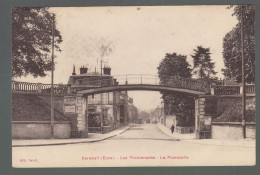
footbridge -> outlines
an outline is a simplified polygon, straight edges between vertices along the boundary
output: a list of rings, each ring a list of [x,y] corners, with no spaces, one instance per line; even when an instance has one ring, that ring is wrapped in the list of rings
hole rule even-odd
[[[74,89],[76,88],[78,94],[84,94],[88,95],[114,91],[134,91],[138,90],[153,91],[171,91],[185,93],[193,95],[201,95],[210,93],[210,86],[209,82],[201,80],[192,79],[176,77],[172,76],[161,76],[162,82],[157,75],[147,75],[149,74],[142,75],[132,74],[130,75],[121,75],[113,76],[113,80],[109,79],[91,80],[84,85],[72,85],[71,88]]]
[[[80,83],[80,81],[74,84],[53,84],[53,90],[55,95],[61,95],[80,94],[84,94],[88,95],[114,91],[131,91],[135,90],[156,91],[165,91],[180,92],[189,94],[194,95],[212,95],[216,96],[231,95],[241,95],[242,91],[241,85],[219,85],[203,80],[188,78],[184,78],[173,76],[162,76],[158,77],[158,75],[138,74],[133,74],[129,75],[119,75],[98,77],[98,76],[85,80]],[[48,95],[51,93],[51,84],[34,83],[26,82],[13,81],[11,86],[13,94],[14,93],[39,94]],[[254,83],[249,85],[245,86],[246,96],[255,95],[255,87]]]

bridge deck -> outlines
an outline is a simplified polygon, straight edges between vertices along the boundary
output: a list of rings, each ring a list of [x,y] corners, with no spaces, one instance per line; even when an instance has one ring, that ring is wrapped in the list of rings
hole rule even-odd
[[[92,89],[83,90],[76,92],[79,94],[85,94],[89,95],[106,92],[119,91],[134,91],[138,90],[159,91],[173,91],[177,92],[186,93],[194,95],[203,95],[207,94],[204,92],[196,91],[197,90],[186,89],[175,87],[166,86],[158,85],[148,85],[132,84],[130,85],[121,85],[104,87],[100,87]]]

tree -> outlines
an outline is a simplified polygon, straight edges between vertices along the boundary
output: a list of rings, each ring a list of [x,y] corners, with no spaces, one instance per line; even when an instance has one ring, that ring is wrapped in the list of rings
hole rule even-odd
[[[193,97],[188,96],[187,94],[179,93],[171,93],[166,91],[162,91],[162,97],[164,101],[164,103],[165,113],[169,115],[175,114],[177,118],[178,122],[177,124],[183,126],[193,125],[195,117],[194,116],[194,110],[195,106]],[[171,54],[167,53],[165,57],[160,63],[160,64],[157,69],[158,69],[158,73],[160,80],[162,84],[167,82],[169,80],[169,76],[174,76],[180,78],[191,78],[192,74],[191,75],[192,70],[186,59],[187,59],[187,57],[183,55],[178,55],[175,53]]]
[[[175,93],[163,92],[163,96],[161,97],[165,100],[164,101],[165,114],[170,115],[176,115],[177,119],[177,125],[180,126],[194,126],[195,120],[195,110],[194,112],[195,106],[195,101],[193,98],[193,97],[186,95],[188,94],[180,93]]]
[[[241,47],[241,10],[243,10],[243,25],[244,41],[243,39],[244,44],[244,48],[245,70],[245,81],[249,83],[251,82],[254,83],[255,81],[255,5],[243,5],[243,7],[240,5],[234,7],[234,11],[233,15],[237,16],[238,23],[230,32],[226,34],[223,40],[223,51],[224,63],[226,68],[222,69],[224,76],[231,78],[235,77],[239,83],[242,79],[242,68]]]
[[[187,57],[182,55],[178,55],[175,53],[171,54],[167,53],[165,57],[160,63],[160,64],[157,69],[158,69],[158,73],[161,83],[163,83],[166,81],[167,81],[168,76],[173,76],[186,78],[190,78],[191,76],[191,71],[189,63],[186,61]]]
[[[35,77],[41,76],[42,77],[46,76],[45,71],[51,70],[51,57],[49,53],[51,52],[52,36],[52,21],[53,17],[51,13],[45,8],[36,8],[21,7],[17,8],[13,8],[12,13],[12,77],[18,77],[25,76],[31,74]],[[55,26],[54,32],[55,40],[55,47],[56,51],[61,51],[59,45],[62,41],[62,36]]]
[[[190,56],[193,58],[194,67],[193,70],[195,75],[197,75],[200,79],[207,78],[211,78],[211,75],[215,75],[216,73],[214,70],[214,64],[216,63],[213,63],[211,57],[210,58],[211,53],[210,52],[210,48],[204,48],[201,46],[197,46],[197,49],[194,49],[195,54]]]
[[[104,61],[104,58],[110,55],[114,50],[114,42],[108,39],[102,37],[99,39],[91,39],[92,42],[89,42],[88,53],[92,56],[97,58],[97,67],[100,58],[100,61]]]

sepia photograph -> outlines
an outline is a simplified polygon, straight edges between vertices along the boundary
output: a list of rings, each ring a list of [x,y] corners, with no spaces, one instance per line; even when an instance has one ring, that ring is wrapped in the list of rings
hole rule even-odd
[[[11,52],[12,130],[12,168],[49,168],[72,167],[162,167],[215,166],[256,166],[256,117],[255,72],[255,5],[237,5],[150,6],[111,6],[89,7],[12,7],[12,48]]]

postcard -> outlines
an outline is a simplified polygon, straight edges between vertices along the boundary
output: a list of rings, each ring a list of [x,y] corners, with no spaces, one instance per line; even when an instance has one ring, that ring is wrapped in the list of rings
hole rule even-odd
[[[256,166],[255,66],[255,5],[198,5],[196,6],[114,6],[92,7],[18,7],[12,8],[12,167],[17,168],[84,167],[159,167],[198,166]]]

